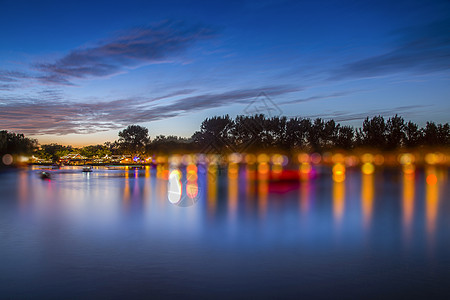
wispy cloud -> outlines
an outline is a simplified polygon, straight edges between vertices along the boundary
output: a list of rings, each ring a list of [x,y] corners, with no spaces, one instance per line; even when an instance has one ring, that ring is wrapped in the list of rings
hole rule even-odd
[[[360,91],[343,91],[341,92],[337,92],[329,94],[316,95],[314,96],[303,98],[290,100],[279,103],[281,105],[290,104],[294,104],[312,101],[318,100],[335,98],[342,97],[355,93]]]
[[[450,18],[442,21],[433,23],[422,27],[417,27],[405,29],[396,33],[400,35],[397,44],[388,52],[378,55],[354,61],[346,64],[336,69],[331,72],[331,80],[342,79],[360,78],[389,75],[401,72],[414,72],[423,74],[426,73],[446,70],[450,69]]]
[[[121,99],[94,103],[80,103],[64,101],[58,94],[49,91],[47,95],[41,94],[40,97],[24,98],[4,97],[0,99],[0,128],[32,135],[47,134],[54,134],[61,135],[73,133],[91,133],[122,128],[127,125],[164,119],[195,111],[226,106],[236,103],[246,103],[253,100],[262,90],[272,96],[276,96],[297,91],[293,86],[265,86],[267,87],[233,90],[228,92],[193,95],[194,90],[180,90],[160,97],[150,98]],[[158,101],[166,99],[162,102]]]
[[[39,78],[44,81],[55,83],[70,83],[70,80],[80,78],[109,76],[120,72],[125,68],[132,68],[137,66],[165,61],[184,51],[196,42],[213,37],[217,32],[210,27],[201,25],[189,26],[182,22],[171,22],[167,21],[155,26],[136,28],[126,31],[121,32],[119,36],[100,42],[97,46],[76,49],[57,61],[52,63],[45,63],[36,65],[37,69],[47,74]]]
[[[13,84],[25,80],[31,80],[50,85],[74,85],[74,80],[109,76],[124,72],[124,70],[150,64],[174,61],[184,52],[197,42],[211,38],[217,35],[217,29],[204,25],[190,25],[180,21],[166,21],[155,25],[135,28],[119,32],[115,37],[97,42],[94,46],[82,47],[75,49],[56,61],[32,64],[27,72],[9,71],[0,71],[0,83],[4,90],[14,88]]]

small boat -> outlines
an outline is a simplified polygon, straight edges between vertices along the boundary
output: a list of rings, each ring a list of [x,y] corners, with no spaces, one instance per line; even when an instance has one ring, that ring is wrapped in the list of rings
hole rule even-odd
[[[82,172],[92,172],[92,167],[90,166],[84,166],[82,170]]]
[[[51,168],[54,169],[60,169],[60,165],[55,163],[53,164],[52,164]]]
[[[46,172],[47,171],[42,171],[40,174],[41,179],[50,179],[51,177],[50,173]]]

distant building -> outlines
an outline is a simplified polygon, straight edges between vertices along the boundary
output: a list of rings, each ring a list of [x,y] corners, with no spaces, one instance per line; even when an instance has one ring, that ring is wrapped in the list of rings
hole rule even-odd
[[[60,162],[66,164],[80,164],[87,163],[85,162],[89,159],[77,153],[71,153],[60,158]]]

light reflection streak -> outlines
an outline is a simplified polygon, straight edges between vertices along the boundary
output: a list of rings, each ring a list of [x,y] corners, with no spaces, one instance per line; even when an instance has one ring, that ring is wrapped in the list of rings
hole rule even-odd
[[[148,199],[150,194],[151,186],[151,179],[150,177],[151,173],[150,166],[146,166],[145,169],[145,178],[143,190],[143,199],[144,203],[148,203]]]
[[[341,224],[344,212],[345,206],[345,183],[342,181],[333,181],[333,213],[334,219],[336,224]]]
[[[300,210],[303,215],[307,215],[309,208],[310,195],[311,183],[310,181],[304,181],[299,189],[299,196],[300,206]]]
[[[433,238],[436,227],[436,223],[438,212],[439,197],[438,192],[438,181],[436,177],[436,171],[434,167],[427,167],[426,170],[426,182],[427,180],[426,187],[426,227],[428,235]]]
[[[405,172],[403,178],[403,202],[402,200],[403,206],[403,223],[407,239],[409,240],[410,238],[412,228],[414,213],[414,202],[415,192],[414,173],[409,173]]]
[[[246,184],[247,190],[247,199],[252,199],[254,195],[255,185],[256,174],[255,167],[253,164],[246,166],[246,176],[247,180]]]
[[[135,174],[133,193],[133,198],[135,198],[139,196],[140,192],[138,176],[138,170],[135,170]]]
[[[130,193],[129,178],[129,174],[127,168],[125,171],[125,184],[124,188],[123,201],[126,206],[128,206],[129,205]]]
[[[22,171],[19,176],[18,193],[19,201],[19,205],[21,209],[25,208],[27,204],[29,196],[29,192],[28,187],[29,189],[28,182],[28,172]]]
[[[300,179],[303,181],[305,181],[309,180],[310,174],[312,169],[311,165],[307,162],[302,162],[299,168],[300,175]]]
[[[231,175],[230,173],[230,169],[229,167],[228,174],[228,214],[230,218],[234,220],[236,217],[238,206],[238,175],[233,172],[236,170],[232,170]]]
[[[217,182],[218,178],[217,173],[217,166],[213,164],[208,165],[207,178],[207,193],[208,211],[212,216],[215,212],[217,203]]]
[[[262,218],[263,217],[265,216],[267,212],[268,198],[268,183],[267,179],[263,179],[258,181],[258,202],[259,214]]]
[[[374,178],[373,173],[365,173],[367,174],[362,174],[362,191],[361,189],[362,194],[361,196],[362,200],[363,222],[365,228],[371,227],[370,226],[373,210],[374,187]]]
[[[260,217],[264,217],[267,211],[267,207],[268,187],[268,183],[270,168],[269,164],[263,159],[261,159],[261,161],[258,165],[258,210]]]
[[[166,208],[166,204],[168,192],[168,185],[166,181],[160,180],[163,178],[159,177],[156,183],[156,190],[158,202],[158,205],[162,211],[163,210]]]

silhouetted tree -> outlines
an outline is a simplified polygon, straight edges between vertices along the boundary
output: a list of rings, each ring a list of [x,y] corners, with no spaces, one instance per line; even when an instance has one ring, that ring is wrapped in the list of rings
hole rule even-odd
[[[107,155],[111,155],[111,152],[108,146],[106,145],[89,145],[91,146],[86,146],[80,149],[79,152],[82,155],[89,158],[96,157],[100,158],[105,156]]]
[[[437,145],[439,143],[438,132],[438,128],[434,122],[427,122],[425,128],[423,128],[423,140],[424,144],[431,146]]]
[[[415,123],[414,123],[410,121],[404,126],[404,134],[405,132],[404,141],[404,145],[409,148],[416,147],[420,144],[423,138],[422,132]]]
[[[135,154],[142,153],[145,149],[145,147],[150,141],[147,128],[137,125],[130,125],[118,134],[120,138],[118,142],[123,152],[131,154]]]
[[[149,148],[147,152],[158,153],[174,153],[186,151],[195,151],[201,149],[196,149],[191,139],[183,138],[175,136],[169,136],[159,135],[152,140],[148,147]]]
[[[439,124],[437,127],[437,134],[439,142],[438,143],[439,145],[446,146],[450,145],[450,126],[448,123],[444,124],[445,125]]]
[[[287,121],[286,125],[285,142],[285,146],[292,149],[295,148],[300,148],[306,145],[307,134],[311,127],[311,123],[309,119],[292,118]]]
[[[200,131],[194,133],[193,137],[192,135],[193,142],[201,148],[211,147],[211,149],[218,149],[229,150],[232,144],[231,135],[231,131],[234,127],[234,123],[232,119],[227,115],[224,116],[208,118],[203,121],[201,125]]]
[[[404,129],[405,125],[404,123],[404,119],[400,117],[397,114],[393,117],[388,119],[386,123],[386,148],[390,150],[400,147],[403,145],[405,137]]]
[[[334,120],[330,120],[324,123],[322,132],[319,134],[321,138],[321,142],[320,140],[322,150],[323,149],[327,149],[332,148],[335,146],[335,142],[337,138],[339,128],[339,124],[337,126]]]
[[[348,150],[354,147],[354,142],[355,144],[354,137],[354,130],[352,127],[348,126],[340,126],[338,125],[337,135],[334,144],[335,147],[342,149]]]
[[[231,131],[233,144],[235,147],[235,149],[241,152],[251,150],[260,150],[263,146],[263,141],[262,143],[264,133],[265,119],[264,115],[260,114],[261,115],[247,116],[237,116],[234,122],[234,126]]]
[[[42,159],[51,160],[54,162],[58,161],[60,157],[69,154],[73,150],[71,146],[64,146],[59,144],[53,143],[49,144],[47,144],[41,145],[39,150],[36,151],[36,156]]]
[[[386,135],[385,133],[386,129],[386,125],[383,116],[376,116],[371,119],[368,117],[364,120],[362,129],[359,130],[359,136],[360,142],[362,146],[373,147],[384,148],[386,143]]]
[[[324,123],[322,119],[318,118],[316,118],[308,130],[307,136],[307,140],[308,144],[314,151],[320,151],[321,145],[321,134],[324,129]]]
[[[269,119],[266,119],[263,123],[262,139],[261,141],[264,147],[266,148],[281,147],[285,146],[287,118],[285,117],[273,117]]]
[[[7,154],[5,153],[14,154],[31,154],[37,146],[37,142],[35,139],[31,139],[26,137],[22,134],[18,134],[6,131],[0,131],[0,154]]]

